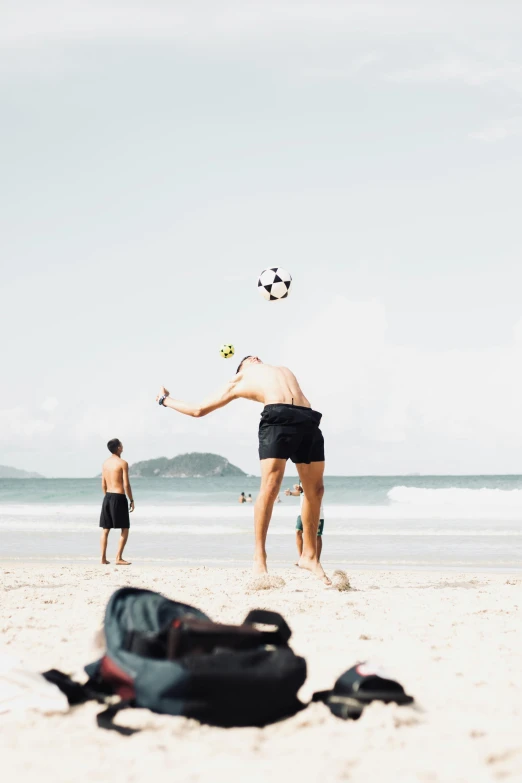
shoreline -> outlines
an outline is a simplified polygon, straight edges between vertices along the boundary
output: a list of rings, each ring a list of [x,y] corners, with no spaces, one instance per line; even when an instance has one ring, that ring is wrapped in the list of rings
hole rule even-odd
[[[522,563],[518,566],[498,566],[485,563],[478,565],[467,563],[370,563],[331,561],[325,560],[322,565],[327,572],[340,569],[349,573],[377,573],[386,572],[401,573],[462,574],[469,576],[479,573],[483,575],[512,575],[518,579],[522,574]],[[127,567],[113,565],[114,554],[109,564],[110,568],[129,571],[136,570],[142,571],[151,568],[172,569],[182,569],[203,568],[209,570],[250,570],[252,560],[215,560],[202,558],[196,559],[181,558],[173,559],[138,558],[134,560],[130,554],[131,566]],[[99,557],[80,555],[76,557],[57,556],[53,557],[4,557],[0,557],[0,570],[22,565],[29,568],[46,567],[54,567],[60,564],[70,566],[91,568],[97,566],[102,570],[108,568],[100,563]],[[268,567],[279,575],[283,572],[293,572],[296,567],[292,562],[272,560]]]

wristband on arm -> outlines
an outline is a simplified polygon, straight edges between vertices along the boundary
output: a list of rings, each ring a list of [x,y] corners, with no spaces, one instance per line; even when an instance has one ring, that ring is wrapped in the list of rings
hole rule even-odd
[[[164,404],[165,399],[169,396],[167,395],[162,395],[158,401],[158,404],[161,406],[167,407]]]

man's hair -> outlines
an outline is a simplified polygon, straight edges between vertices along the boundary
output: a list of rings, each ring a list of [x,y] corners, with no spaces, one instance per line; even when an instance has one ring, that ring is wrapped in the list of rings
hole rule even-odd
[[[236,371],[236,374],[239,373],[243,364],[247,359],[252,357],[252,355],[246,355],[241,361]]]
[[[107,447],[109,451],[114,455],[121,444],[121,442],[119,439],[115,438],[113,439],[112,439],[107,443]]]

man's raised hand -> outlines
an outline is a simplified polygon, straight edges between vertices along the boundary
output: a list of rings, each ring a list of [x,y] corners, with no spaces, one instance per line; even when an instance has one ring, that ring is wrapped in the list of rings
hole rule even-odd
[[[168,390],[163,386],[161,386],[159,392],[156,397],[156,402],[159,402],[159,399],[163,396],[170,396],[170,394]]]

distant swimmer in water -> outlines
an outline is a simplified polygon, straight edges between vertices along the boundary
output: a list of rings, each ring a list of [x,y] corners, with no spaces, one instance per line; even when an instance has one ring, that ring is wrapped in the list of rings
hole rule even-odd
[[[134,511],[134,502],[128,474],[128,463],[120,457],[124,447],[119,439],[113,439],[108,442],[107,446],[112,456],[105,461],[102,468],[102,488],[104,495],[100,519],[101,535],[101,564],[109,564],[106,555],[109,533],[111,529],[120,529],[121,531],[116,558],[116,565],[130,565],[131,563],[123,559],[123,551],[128,539],[130,524],[129,512]],[[130,506],[127,505],[127,496],[129,500]]]
[[[325,461],[323,436],[319,427],[322,414],[312,409],[310,403],[304,395],[295,376],[287,367],[265,365],[257,356],[247,356],[241,362],[233,379],[220,391],[199,404],[190,404],[173,398],[163,385],[155,399],[159,404],[189,416],[202,417],[240,398],[258,402],[264,405],[259,426],[259,455],[261,467],[261,486],[254,510],[255,543],[254,574],[267,574],[266,539],[274,504],[278,497],[287,461],[291,459],[296,465],[304,490],[302,515],[303,527],[303,551],[298,564],[328,585],[332,584],[317,558],[317,538],[321,501],[324,492],[323,479]]]
[[[251,494],[248,494],[247,499],[246,497],[246,502],[248,503],[252,503],[253,501]]]
[[[242,492],[239,497],[238,502],[241,504],[247,502],[244,491]]]

